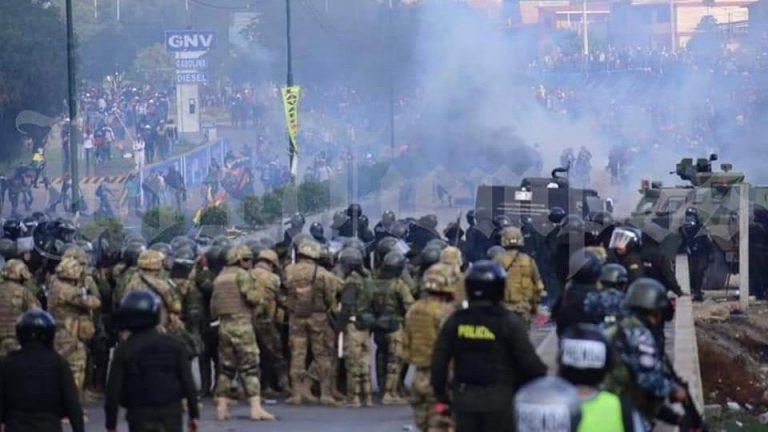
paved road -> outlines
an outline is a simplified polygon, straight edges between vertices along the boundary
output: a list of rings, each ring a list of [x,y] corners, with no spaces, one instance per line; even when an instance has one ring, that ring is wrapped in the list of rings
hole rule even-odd
[[[231,420],[224,422],[214,421],[214,410],[210,399],[205,399],[200,430],[204,432],[233,432],[237,431],[270,432],[346,432],[355,431],[378,432],[390,432],[407,431],[412,425],[412,414],[409,406],[376,406],[371,408],[349,409],[308,406],[295,407],[283,404],[266,406],[268,410],[279,417],[277,422],[253,422],[248,419],[248,407],[243,403],[231,409]],[[103,430],[104,414],[100,404],[89,406],[90,418],[86,430],[93,431]],[[118,429],[121,432],[127,431],[127,425],[122,421]],[[121,420],[124,416],[124,411],[121,411]]]

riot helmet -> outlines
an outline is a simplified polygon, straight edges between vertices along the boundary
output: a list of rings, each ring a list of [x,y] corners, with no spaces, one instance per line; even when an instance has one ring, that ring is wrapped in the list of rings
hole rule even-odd
[[[401,275],[405,268],[406,263],[406,259],[404,255],[398,251],[394,250],[386,254],[383,260],[381,270],[381,276],[387,278],[393,278]]]
[[[620,255],[625,255],[641,247],[642,245],[642,232],[638,229],[633,227],[623,226],[614,229],[609,244],[609,248]]]
[[[127,244],[123,249],[121,253],[121,259],[124,264],[128,267],[132,267],[138,264],[138,256],[146,250],[144,245],[140,243],[136,242],[132,242]]]
[[[309,230],[310,234],[315,240],[319,241],[323,241],[325,240],[324,233],[324,229],[323,225],[319,222],[315,222],[310,226]]]
[[[661,313],[662,319],[669,315],[670,311],[673,307],[667,295],[664,287],[661,283],[654,279],[648,278],[639,278],[630,284],[622,306],[627,309],[645,314],[657,312]]]
[[[33,342],[37,342],[52,349],[56,328],[56,323],[53,317],[48,313],[40,309],[34,308],[23,313],[19,318],[16,323],[15,329],[18,342],[23,347]]]
[[[559,225],[567,215],[566,211],[561,207],[556,206],[551,209],[549,214],[548,219],[552,224]]]
[[[146,290],[130,292],[124,296],[117,311],[115,313],[115,319],[118,328],[122,330],[139,331],[156,327],[160,322],[160,300],[154,292]]]
[[[602,383],[607,373],[611,369],[610,348],[603,332],[600,328],[594,325],[584,323],[580,323],[567,329],[560,339],[558,361],[560,376],[575,385],[596,387]]]
[[[355,248],[345,247],[339,254],[339,264],[341,265],[344,275],[348,275],[353,271],[361,271],[363,267],[363,257],[359,250]]]
[[[515,429],[520,432],[577,432],[581,419],[581,402],[577,390],[573,385],[559,377],[548,376],[534,380],[520,389],[515,397],[514,407]]]
[[[448,243],[444,240],[439,238],[435,238],[430,240],[425,244],[425,249],[428,248],[432,247],[440,249],[441,251],[447,247],[448,247]]]
[[[628,273],[625,267],[620,264],[612,263],[604,264],[601,270],[600,281],[600,285],[605,289],[611,288],[616,289],[622,292],[626,290],[628,281]]]
[[[507,275],[502,266],[494,261],[483,261],[474,262],[470,267],[465,277],[465,286],[467,298],[470,302],[475,301],[490,301],[495,303],[500,302],[503,297]]]
[[[499,214],[501,215],[494,216],[492,220],[493,225],[496,230],[501,231],[506,228],[512,226],[512,222],[508,216],[503,214]]]
[[[423,249],[418,257],[418,264],[421,270],[423,271],[427,269],[432,265],[439,262],[442,251],[439,247],[431,246]]]
[[[471,227],[475,225],[476,223],[476,215],[474,210],[469,210],[466,215],[466,220],[469,226]]]
[[[351,203],[348,207],[346,213],[347,216],[354,219],[354,218],[358,218],[362,213],[362,208],[360,204],[356,203]]]
[[[396,216],[394,212],[392,211],[386,211],[382,214],[381,225],[386,229],[388,229],[396,220]]]
[[[486,255],[489,260],[494,260],[504,254],[506,251],[503,247],[498,245],[493,245],[495,246],[491,246],[486,252]]]

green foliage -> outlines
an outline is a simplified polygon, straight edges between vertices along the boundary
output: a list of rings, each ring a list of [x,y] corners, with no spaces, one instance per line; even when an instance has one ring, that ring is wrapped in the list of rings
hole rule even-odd
[[[186,233],[188,225],[188,220],[184,214],[170,207],[152,207],[143,215],[141,231],[144,238],[150,243],[164,242],[168,243],[175,237]]]
[[[311,213],[321,211],[329,208],[330,203],[329,188],[329,184],[326,182],[305,182],[300,185],[298,189],[298,207],[300,212],[305,213]]]
[[[16,116],[23,110],[36,111],[51,117],[59,116],[63,107],[62,102],[66,96],[66,39],[65,26],[61,18],[60,11],[55,7],[43,8],[39,2],[17,1],[3,1],[0,10],[0,93],[0,149],[5,159],[10,159],[18,155],[21,148],[20,141],[25,137],[16,130],[15,123]],[[40,145],[48,131],[47,127],[25,126],[21,128]]]
[[[262,213],[261,201],[258,197],[252,196],[248,196],[241,200],[241,209],[240,209],[243,219],[248,226],[254,227],[262,225],[265,223],[263,214]]]
[[[167,52],[161,44],[156,44],[139,51],[132,67],[132,73],[141,80],[152,83],[160,83],[169,84],[173,79],[173,74],[175,69],[173,57]]]
[[[124,227],[121,220],[116,218],[97,218],[80,228],[80,232],[86,239],[93,240],[103,233],[112,238],[117,237],[122,235]]]
[[[264,195],[261,200],[262,214],[263,220],[267,223],[272,223],[278,220],[282,217],[283,209],[282,203],[283,197],[283,189],[278,189]]]
[[[229,226],[229,217],[227,209],[223,206],[211,206],[204,209],[201,215],[199,225],[204,226]]]

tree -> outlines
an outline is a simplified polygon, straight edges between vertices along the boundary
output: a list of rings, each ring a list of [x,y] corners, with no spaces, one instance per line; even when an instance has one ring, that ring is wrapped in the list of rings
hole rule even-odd
[[[139,51],[131,72],[141,79],[147,82],[161,84],[167,84],[172,82],[174,70],[173,57],[168,53],[162,45],[157,44]]]
[[[67,71],[66,56],[66,29],[59,10],[54,6],[45,7],[39,2],[17,0],[4,2],[0,16],[0,102],[0,150],[5,158],[17,156],[21,147],[19,143],[25,136],[16,129],[15,118],[22,110],[31,110],[53,117],[61,115],[66,94]],[[44,136],[48,129],[30,125],[20,127],[27,134],[31,134],[39,141]]]

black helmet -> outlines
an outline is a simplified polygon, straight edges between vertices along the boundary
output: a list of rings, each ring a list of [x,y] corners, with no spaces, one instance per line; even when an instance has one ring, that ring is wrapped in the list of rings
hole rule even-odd
[[[223,267],[226,261],[220,259],[222,252],[222,246],[214,245],[209,248],[205,253],[205,259],[207,263],[208,268],[215,274],[219,273]]]
[[[559,225],[563,220],[567,214],[563,208],[559,207],[553,207],[550,211],[548,216],[548,220],[555,225]]]
[[[475,210],[469,210],[466,215],[466,220],[469,225],[470,226],[474,226],[476,222]]]
[[[27,233],[24,235],[30,236],[34,229],[38,224],[38,219],[33,216],[28,216],[23,219],[22,223],[26,232]]]
[[[362,214],[358,217],[358,223],[359,229],[364,230],[368,229],[369,225],[370,224],[369,219],[366,215]]]
[[[581,323],[568,329],[560,338],[558,362],[560,376],[575,385],[596,386],[603,382],[606,374],[611,368],[609,345],[605,336],[599,327],[589,324]]]
[[[146,249],[144,245],[138,242],[131,242],[126,245],[123,249],[121,253],[121,260],[126,266],[131,267],[137,265],[139,255]]]
[[[58,221],[58,235],[60,239],[66,242],[70,242],[74,240],[74,237],[77,231],[77,227],[70,219],[63,218]]]
[[[384,259],[382,265],[381,271],[383,276],[395,277],[401,274],[405,268],[406,263],[406,259],[404,255],[398,251],[392,251],[388,252]]]
[[[642,238],[643,236],[641,230],[634,227],[622,226],[614,229],[609,243],[609,248],[615,250],[620,250],[626,253],[628,253],[642,246]]]
[[[444,240],[439,238],[435,238],[428,241],[425,246],[425,249],[433,247],[442,250],[449,246],[447,242]]]
[[[192,248],[185,246],[175,251],[171,268],[171,277],[176,278],[184,278],[188,277],[195,264],[196,255]]]
[[[610,263],[603,265],[601,270],[600,281],[601,285],[605,288],[612,288],[624,291],[626,288],[628,281],[628,273],[625,267],[616,263]]]
[[[442,249],[438,247],[434,246],[430,246],[424,248],[421,252],[418,258],[418,265],[422,270],[426,270],[434,264],[439,262],[442,251]]]
[[[626,295],[623,304],[625,308],[637,311],[650,312],[666,312],[666,309],[670,307],[670,303],[663,285],[655,279],[647,278],[639,278],[630,284]]]
[[[568,279],[574,282],[582,284],[594,284],[600,279],[602,264],[601,260],[595,252],[587,249],[582,249],[575,252],[569,259],[569,274]]]
[[[300,228],[304,226],[305,222],[305,217],[302,213],[298,212],[291,216],[287,224],[294,228]]]
[[[465,287],[468,300],[488,300],[494,302],[500,301],[503,297],[507,275],[502,266],[494,261],[481,260],[476,262],[471,265],[465,277]]]
[[[393,236],[397,238],[402,239],[407,236],[409,227],[407,222],[403,221],[395,221],[390,227],[388,232]]]
[[[310,235],[317,240],[323,239],[324,237],[324,229],[323,225],[319,222],[315,222],[310,226],[309,231]]]
[[[396,216],[394,212],[392,211],[385,211],[382,216],[381,223],[381,224],[385,229],[390,227],[396,220]]]
[[[22,346],[26,346],[29,342],[39,342],[48,347],[52,347],[56,328],[56,323],[53,317],[48,313],[40,309],[35,308],[27,311],[20,316],[16,323],[16,333],[17,339]]]
[[[149,248],[150,250],[154,250],[155,251],[160,252],[165,256],[167,257],[173,254],[173,250],[169,244],[161,242],[160,242],[152,244]]]
[[[356,203],[351,203],[348,207],[346,213],[348,217],[353,218],[358,217],[363,214],[362,213],[362,208],[360,204]]]
[[[24,231],[24,227],[18,219],[12,218],[5,221],[3,225],[3,237],[13,240],[15,240],[22,236]]]
[[[140,291],[133,291],[125,295],[120,304],[115,317],[118,328],[122,330],[129,330],[134,331],[152,328],[158,325],[160,321],[160,302],[158,297],[153,292],[142,290]]]
[[[0,241],[0,256],[4,257],[7,261],[11,259],[16,258],[17,254],[16,242],[8,238],[2,238]]]
[[[183,236],[178,236],[171,240],[170,246],[174,250],[183,247],[188,247],[193,249],[193,252],[197,247],[197,243],[189,237]]]
[[[344,274],[347,274],[352,271],[362,269],[363,265],[363,256],[359,250],[355,248],[348,247],[341,250],[338,258],[339,262],[342,267]]]
[[[507,215],[502,214],[500,215],[494,216],[492,220],[492,223],[495,228],[496,229],[500,231],[507,227],[512,226],[512,223],[510,219]]]

